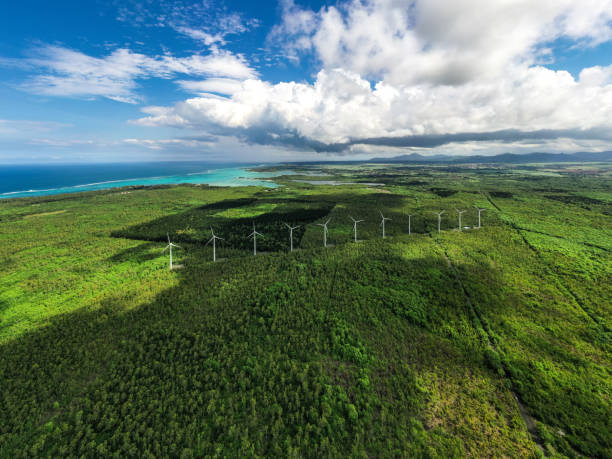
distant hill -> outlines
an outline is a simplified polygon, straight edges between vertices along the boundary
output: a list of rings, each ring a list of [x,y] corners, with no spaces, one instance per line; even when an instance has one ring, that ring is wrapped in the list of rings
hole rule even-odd
[[[612,151],[604,152],[579,152],[571,154],[549,153],[544,153],[514,154],[508,153],[492,156],[485,156],[479,155],[464,157],[459,157],[444,155],[438,155],[426,156],[416,153],[388,158],[373,158],[367,162],[386,163],[406,163],[410,162],[423,163],[512,163],[537,163],[560,162],[599,162],[612,161]]]

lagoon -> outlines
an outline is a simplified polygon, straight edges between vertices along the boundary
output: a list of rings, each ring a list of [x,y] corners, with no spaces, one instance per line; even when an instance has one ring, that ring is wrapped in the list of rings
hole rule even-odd
[[[242,165],[198,162],[158,162],[154,163],[145,163],[49,165],[24,165],[0,166],[0,199],[49,195],[106,189],[115,187],[190,183],[195,184],[205,184],[217,186],[261,186],[273,188],[278,186],[270,178],[281,175],[291,175],[292,171],[272,172],[259,172],[249,169],[258,165]]]

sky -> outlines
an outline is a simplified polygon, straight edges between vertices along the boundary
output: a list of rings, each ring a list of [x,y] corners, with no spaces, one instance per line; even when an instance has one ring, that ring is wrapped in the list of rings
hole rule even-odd
[[[269,161],[358,159],[405,154],[490,155],[504,153],[600,151],[612,150],[612,0],[449,0],[237,1],[136,0],[40,1],[3,2],[0,17],[0,164],[166,161],[182,160],[261,162]]]

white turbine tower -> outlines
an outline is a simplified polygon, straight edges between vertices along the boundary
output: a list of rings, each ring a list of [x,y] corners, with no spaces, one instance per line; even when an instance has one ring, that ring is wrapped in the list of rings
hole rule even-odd
[[[181,248],[181,247],[175,244],[173,244],[170,240],[169,235],[167,232],[168,244],[164,249],[163,251],[169,250],[169,255],[170,259],[169,264],[169,269],[172,270],[173,268],[173,263],[172,248],[174,247]]]
[[[253,242],[254,244],[253,248],[254,252],[254,256],[256,256],[257,250],[257,244],[256,242],[257,236],[263,236],[261,233],[257,232],[255,228],[255,224],[253,222],[253,232],[246,238],[253,238]]]
[[[442,212],[437,213],[438,219],[438,233],[440,233],[441,229],[441,215],[445,213],[445,210],[440,211]]]
[[[290,233],[290,250],[292,253],[293,249],[293,230],[299,228],[300,226],[300,225],[293,227],[292,227],[286,223],[285,222],[285,227],[286,225],[288,229],[289,227]]]
[[[211,241],[213,245],[213,262],[216,262],[216,239],[223,240],[225,239],[219,237],[215,235],[213,230],[211,226],[211,231],[212,235],[211,239],[205,244],[208,245]]]
[[[413,215],[409,214],[408,217],[409,220],[408,225],[408,234],[411,235],[411,216]]]
[[[458,213],[459,231],[462,231],[462,224],[461,222],[462,218],[462,214],[467,211],[465,210],[461,210],[456,209],[456,210]]]
[[[479,208],[477,206],[476,208],[478,212],[478,228],[481,228],[481,213],[482,211],[486,211],[488,209],[483,208]]]
[[[356,220],[352,217],[350,217],[354,224],[354,241],[357,242],[357,225],[359,222],[363,222],[365,220]]]
[[[380,213],[382,220],[381,219],[382,231],[382,237],[384,240],[385,236],[385,221],[388,220],[392,220],[389,218],[384,217],[384,216],[381,211],[378,212]]]
[[[327,247],[327,234],[328,230],[327,226],[331,219],[330,217],[324,224],[316,224],[319,226],[323,227],[323,239],[324,247]]]

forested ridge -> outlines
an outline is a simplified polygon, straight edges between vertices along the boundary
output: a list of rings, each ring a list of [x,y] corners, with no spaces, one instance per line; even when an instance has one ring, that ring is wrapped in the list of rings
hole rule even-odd
[[[303,167],[354,185],[326,186],[292,182],[292,177],[279,178],[280,189],[185,186],[86,193],[53,199],[35,198],[0,201],[0,273],[0,457],[175,457],[438,457],[493,456],[612,457],[610,286],[612,241],[610,171],[606,166],[586,176],[564,168],[512,168],[421,166]],[[166,232],[182,247],[174,252],[183,269],[168,271]],[[227,240],[217,247],[220,262],[211,262],[210,227]],[[302,226],[294,235],[295,252],[288,253],[288,232],[283,222]],[[257,257],[247,236],[254,225],[265,237],[258,239]],[[381,238],[379,209],[389,218],[386,240]],[[330,218],[328,248],[323,248],[321,223]],[[470,209],[462,217],[469,230],[457,231],[457,209]],[[351,216],[365,221],[359,224],[359,242],[354,243]],[[476,207],[485,208],[482,228],[476,230]],[[439,234],[436,212],[446,209]],[[385,182],[384,187],[367,187],[357,182]],[[412,235],[407,234],[408,214],[412,214]]]

